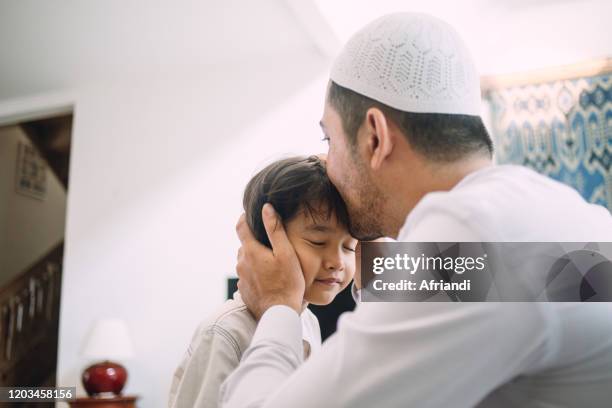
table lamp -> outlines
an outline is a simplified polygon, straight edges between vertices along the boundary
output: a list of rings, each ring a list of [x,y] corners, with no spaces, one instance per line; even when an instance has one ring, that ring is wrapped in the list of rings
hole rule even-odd
[[[133,349],[125,320],[114,319],[101,319],[96,322],[88,338],[81,356],[94,360],[101,361],[86,368],[82,375],[82,381],[85,389],[89,396],[96,397],[113,397],[120,395],[127,379],[127,371],[121,364],[109,360],[124,360],[133,356]]]

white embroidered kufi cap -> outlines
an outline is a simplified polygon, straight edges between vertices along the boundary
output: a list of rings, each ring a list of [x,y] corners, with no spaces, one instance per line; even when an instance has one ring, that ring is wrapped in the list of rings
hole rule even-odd
[[[409,13],[397,13],[384,16],[372,22],[355,34],[344,47],[333,64],[330,79],[337,84],[399,110],[420,113],[440,113],[474,115],[479,116],[481,112],[481,100],[479,78],[472,58],[467,48],[458,34],[450,25],[441,20],[425,14]]]

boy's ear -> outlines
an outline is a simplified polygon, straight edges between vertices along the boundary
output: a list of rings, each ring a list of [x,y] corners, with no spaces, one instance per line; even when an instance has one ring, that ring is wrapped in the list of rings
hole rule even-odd
[[[370,163],[370,167],[374,170],[379,170],[393,150],[394,144],[393,136],[390,131],[389,123],[384,113],[379,108],[371,108],[366,112],[365,123],[365,127],[367,139],[366,148]]]

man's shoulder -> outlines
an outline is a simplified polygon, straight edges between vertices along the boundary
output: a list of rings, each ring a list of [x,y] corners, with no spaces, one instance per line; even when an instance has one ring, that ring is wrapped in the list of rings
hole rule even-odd
[[[521,166],[493,166],[468,176],[449,191],[428,193],[409,215],[400,236],[404,236],[419,224],[434,221],[434,225],[439,226],[435,219],[444,219],[460,224],[484,241],[567,240],[579,241],[606,237],[606,227],[612,226],[612,218],[609,212],[603,207],[587,203],[575,189]],[[596,234],[592,227],[587,230],[584,223],[601,226],[601,234]]]

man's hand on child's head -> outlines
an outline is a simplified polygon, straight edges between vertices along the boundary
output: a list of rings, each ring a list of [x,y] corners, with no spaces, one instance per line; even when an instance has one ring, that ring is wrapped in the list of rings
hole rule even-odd
[[[265,204],[262,210],[263,221],[272,249],[271,250],[259,242],[253,235],[243,214],[237,223],[236,230],[242,246],[238,254],[236,269],[239,278],[238,287],[243,300],[257,321],[267,309],[275,305],[285,305],[291,307],[300,315],[305,288],[305,282],[297,255],[286,234],[283,224],[270,204]]]

